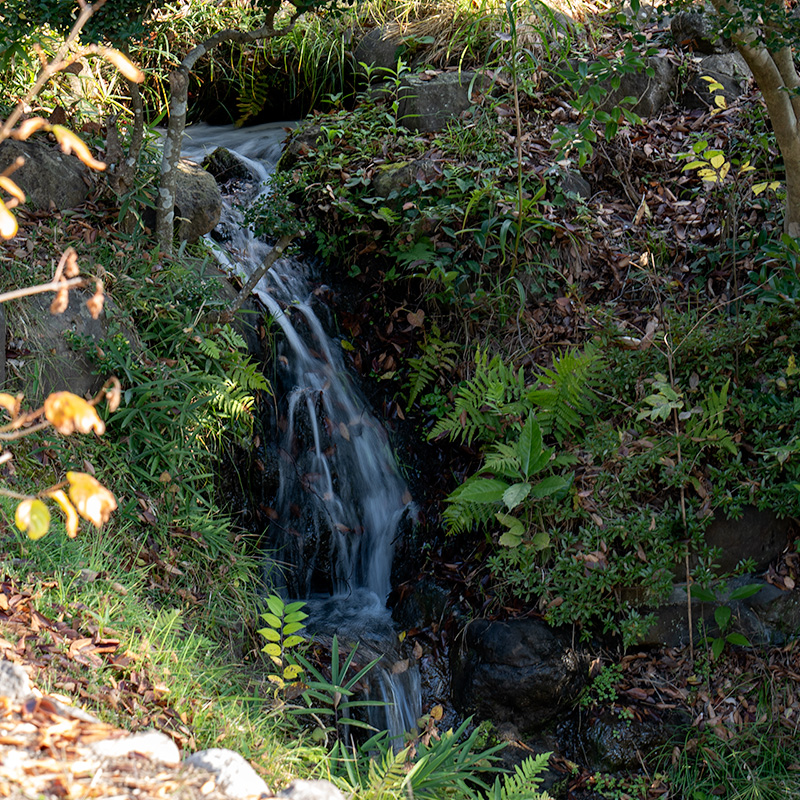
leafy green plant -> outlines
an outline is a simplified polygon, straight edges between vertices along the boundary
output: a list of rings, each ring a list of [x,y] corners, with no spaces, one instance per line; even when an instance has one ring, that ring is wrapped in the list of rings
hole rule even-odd
[[[550,536],[545,530],[539,530],[529,539],[536,507],[535,501],[563,492],[569,485],[569,479],[554,474],[534,481],[536,476],[549,468],[555,450],[543,447],[541,430],[533,414],[529,414],[516,443],[497,442],[487,453],[481,473],[490,473],[496,477],[486,478],[478,474],[469,478],[448,496],[448,506],[443,515],[450,533],[458,533],[477,523],[487,523],[493,511],[496,520],[506,529],[499,537],[499,544],[515,548],[524,542],[537,550],[543,550],[550,546]],[[514,512],[524,514],[521,520]]]
[[[311,717],[315,723],[313,735],[317,740],[327,742],[332,737],[333,741],[344,740],[349,727],[374,730],[368,722],[355,716],[353,712],[384,705],[382,701],[367,700],[359,697],[364,688],[359,685],[376,665],[380,659],[373,659],[359,668],[355,661],[358,645],[354,645],[348,654],[341,660],[338,637],[333,636],[330,654],[330,677],[326,677],[323,673],[310,659],[296,651],[291,656],[291,663],[297,664],[304,672],[304,687],[302,693],[306,706],[294,706],[288,709],[288,713],[294,716]]]
[[[262,649],[278,669],[278,673],[268,675],[268,680],[275,684],[278,691],[285,689],[288,683],[295,683],[302,673],[302,669],[291,657],[306,640],[299,633],[305,629],[303,622],[309,616],[302,610],[305,605],[304,600],[287,604],[279,595],[271,594],[264,599],[269,610],[261,615],[267,626],[257,631],[268,641]]]
[[[547,768],[551,753],[546,752],[534,756],[530,756],[514,767],[514,771],[503,778],[498,777],[487,795],[488,800],[549,800],[550,796],[545,792],[539,791],[539,787],[543,780],[543,773]]]
[[[728,604],[720,604],[720,597],[710,588],[696,585],[692,585],[691,590],[692,597],[703,602],[718,604],[714,610],[714,618],[718,631],[716,636],[709,635],[703,620],[699,621],[702,629],[704,638],[714,660],[718,660],[727,644],[750,647],[751,643],[742,633],[730,630],[733,623],[733,610]],[[732,590],[727,597],[725,602],[733,602],[746,599],[758,593],[763,587],[759,584],[748,584]]]
[[[420,356],[408,360],[409,372],[409,392],[407,407],[411,408],[419,395],[429,387],[443,373],[452,372],[456,366],[456,357],[460,350],[457,343],[450,341],[442,341],[440,328],[434,322],[429,332],[425,333],[424,340],[420,345]]]
[[[622,679],[622,670],[619,664],[603,666],[593,679],[591,685],[584,690],[579,700],[580,708],[589,708],[596,705],[613,704],[617,699],[618,695],[616,687]]]

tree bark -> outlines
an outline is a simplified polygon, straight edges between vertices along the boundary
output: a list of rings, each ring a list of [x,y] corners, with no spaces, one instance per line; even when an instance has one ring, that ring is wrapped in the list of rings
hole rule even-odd
[[[222,30],[191,50],[176,69],[170,75],[170,88],[169,121],[163,151],[159,185],[156,220],[156,238],[159,249],[164,253],[171,253],[173,240],[175,199],[182,138],[186,123],[189,78],[191,71],[199,59],[223,42],[247,43],[288,34],[293,28],[299,15],[299,11],[292,15],[286,25],[276,30],[274,26],[275,11],[267,13],[265,24],[254,31]]]

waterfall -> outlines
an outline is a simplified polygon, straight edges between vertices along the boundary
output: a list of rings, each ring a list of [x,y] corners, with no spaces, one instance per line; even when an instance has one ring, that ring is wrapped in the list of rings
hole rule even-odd
[[[282,331],[289,349],[279,360],[287,402],[280,451],[280,485],[271,532],[278,562],[291,565],[286,590],[308,601],[309,625],[316,631],[367,642],[385,655],[372,696],[386,703],[385,714],[369,720],[396,736],[416,728],[421,695],[418,669],[399,658],[397,638],[386,603],[389,594],[393,551],[402,519],[413,514],[413,504],[384,430],[355,386],[342,358],[341,346],[329,336],[315,311],[307,264],[298,258],[279,258],[254,290]],[[197,162],[220,145],[238,155],[258,178],[248,200],[266,191],[265,182],[277,163],[286,126],[272,124],[242,129],[193,126],[187,129],[183,155]],[[226,202],[220,226],[225,229],[226,243],[215,251],[225,269],[245,279],[260,266],[271,247],[251,236],[235,203]]]

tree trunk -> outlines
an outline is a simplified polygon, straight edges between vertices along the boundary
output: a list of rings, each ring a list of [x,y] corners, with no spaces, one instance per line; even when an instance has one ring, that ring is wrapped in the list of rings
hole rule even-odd
[[[274,27],[274,10],[267,14],[264,26],[253,31],[223,30],[194,48],[170,75],[171,98],[169,108],[169,120],[162,158],[156,217],[156,238],[159,249],[164,253],[171,253],[174,224],[174,211],[178,165],[181,149],[181,143],[186,123],[189,77],[191,71],[199,59],[219,44],[229,41],[245,43],[288,34],[295,24],[300,12],[295,12],[284,26],[277,31]]]
[[[791,45],[787,44],[772,52],[765,46],[763,32],[746,25],[734,33],[732,38],[738,49],[752,71],[757,84],[763,95],[779,149],[784,160],[786,175],[786,193],[784,227],[785,233],[795,238],[800,237],[800,96],[797,92],[800,82]],[[771,6],[773,21],[770,25],[772,32],[788,32],[798,23],[788,17],[782,0],[769,0],[765,5]],[[722,17],[729,17],[738,11],[734,0],[712,0],[715,7]]]

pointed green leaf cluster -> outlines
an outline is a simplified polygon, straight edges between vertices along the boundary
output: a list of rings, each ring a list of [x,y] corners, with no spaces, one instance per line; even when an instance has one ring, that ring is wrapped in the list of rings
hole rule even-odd
[[[279,674],[269,676],[269,679],[281,689],[285,688],[286,683],[296,681],[303,672],[294,659],[298,655],[297,648],[307,640],[299,634],[305,627],[303,621],[309,616],[302,610],[305,605],[305,601],[298,601],[286,604],[280,596],[271,593],[266,599],[268,611],[262,614],[262,618],[268,625],[258,631],[268,642],[262,649],[279,670]]]

